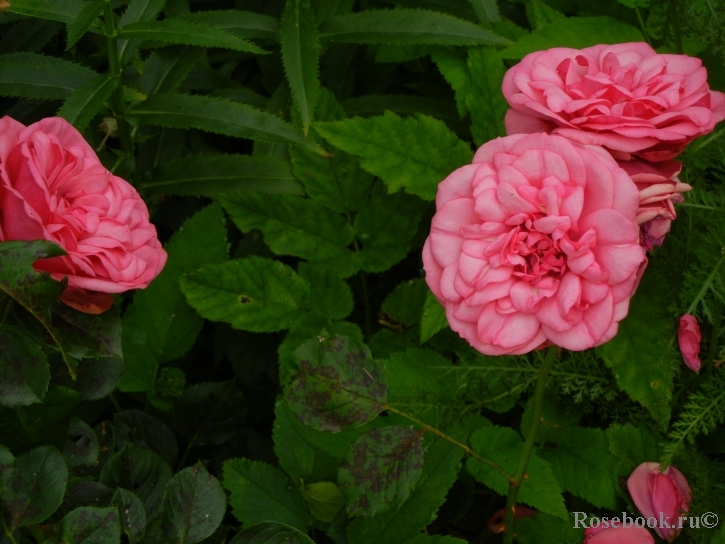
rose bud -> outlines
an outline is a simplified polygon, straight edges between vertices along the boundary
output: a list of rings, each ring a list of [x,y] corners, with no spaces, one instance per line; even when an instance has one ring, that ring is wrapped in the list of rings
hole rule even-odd
[[[638,466],[630,476],[627,482],[627,486],[634,503],[645,518],[654,518],[658,521],[654,530],[662,538],[670,542],[678,535],[681,529],[677,528],[679,515],[689,511],[689,504],[691,500],[691,490],[683,474],[671,465],[664,472],[660,472],[660,464],[655,462],[645,462]]]
[[[692,370],[698,373],[701,367],[701,362],[699,358],[700,344],[702,337],[699,325],[695,317],[689,314],[684,314],[679,321],[678,340],[680,349],[686,365]]]
[[[160,272],[168,258],[157,237],[155,228],[149,221],[148,209],[136,190],[127,182],[109,172],[100,162],[94,151],[77,130],[62,118],[46,118],[27,127],[7,116],[0,119],[0,241],[25,240],[46,240],[57,243],[68,255],[39,260],[33,265],[37,270],[49,272],[54,279],[68,278],[68,285],[60,300],[86,313],[102,313],[114,303],[109,294],[146,287]]]
[[[490,518],[488,524],[488,528],[492,533],[497,534],[504,532],[505,528],[503,524],[503,520],[505,516],[505,508],[502,508],[493,514]],[[527,518],[533,517],[538,511],[522,506],[518,505],[514,507],[514,519]]]
[[[588,528],[584,531],[585,536],[583,544],[654,544],[655,542],[651,534],[645,528],[633,526],[626,527],[620,526],[618,527],[602,527]]]

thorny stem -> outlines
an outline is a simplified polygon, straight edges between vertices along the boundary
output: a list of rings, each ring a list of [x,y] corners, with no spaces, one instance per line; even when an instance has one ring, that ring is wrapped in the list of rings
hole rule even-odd
[[[468,446],[448,435],[438,429],[411,415],[386,404],[382,408],[387,411],[395,413],[421,426],[423,432],[430,432],[443,439],[463,449],[467,454],[481,462],[493,468],[501,474],[511,483],[513,483],[512,477],[506,473],[504,469],[495,463],[481,456]]]
[[[108,52],[109,70],[111,77],[120,78],[122,69],[120,59],[116,34],[115,17],[111,0],[107,0],[104,16],[105,30]],[[123,93],[123,86],[119,83],[111,97],[111,104],[116,118],[121,146],[126,156],[130,157],[133,150],[133,143],[129,126],[125,118],[125,103]]]
[[[524,446],[515,474],[510,481],[503,523],[504,527],[504,544],[512,544],[514,535],[514,517],[516,502],[520,486],[524,480],[527,467],[535,446],[535,442],[542,419],[544,397],[548,376],[557,358],[558,346],[549,346],[545,359],[539,370],[533,400],[533,407],[530,425]]]

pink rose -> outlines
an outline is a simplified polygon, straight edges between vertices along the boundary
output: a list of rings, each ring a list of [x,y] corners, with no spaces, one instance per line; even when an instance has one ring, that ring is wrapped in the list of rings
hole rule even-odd
[[[713,130],[714,125],[725,118],[725,94],[708,89],[706,70],[699,59],[683,55],[657,54],[647,43],[625,43],[614,45],[598,45],[580,50],[560,48],[531,53],[506,73],[503,84],[503,94],[512,107],[506,115],[507,133],[554,132],[579,143],[603,145],[619,159],[629,160],[634,155],[649,161],[660,161],[675,158],[690,141]]]
[[[699,358],[700,344],[702,337],[699,325],[695,317],[689,314],[685,314],[679,319],[678,343],[686,365],[692,370],[699,373],[701,366],[701,362]]]
[[[587,528],[584,533],[585,537],[583,544],[655,544],[654,538],[647,530],[641,527],[631,526],[625,527],[620,525],[619,527],[606,527]]]
[[[450,326],[478,350],[487,355],[520,354],[533,350],[548,340],[570,350],[582,350],[604,343],[616,334],[619,321],[626,316],[630,298],[645,259],[635,221],[640,198],[635,184],[603,148],[578,146],[563,137],[541,134],[508,136],[488,142],[478,150],[472,163],[455,171],[439,184],[431,232],[424,246],[423,259],[427,283],[445,309]]]
[[[633,501],[643,516],[647,519],[653,517],[657,520],[657,526],[653,529],[660,537],[670,542],[678,535],[680,531],[678,519],[681,513],[689,511],[689,504],[691,500],[691,493],[690,488],[683,474],[671,465],[664,472],[660,472],[660,464],[655,462],[645,462],[638,466],[630,476],[627,482],[627,486]],[[668,528],[660,521],[660,517],[672,527]]]
[[[656,163],[635,160],[631,161],[620,161],[619,165],[630,175],[640,191],[640,205],[638,210],[636,222],[641,225],[641,241],[646,250],[652,250],[654,246],[661,246],[665,236],[670,230],[671,221],[677,218],[674,204],[684,201],[683,193],[692,189],[690,185],[680,182],[677,176],[681,170],[681,163],[674,161],[665,161]]]
[[[77,308],[90,313],[99,313],[111,306],[112,300],[106,293],[119,293],[127,290],[146,287],[160,272],[166,261],[166,254],[157,238],[155,228],[149,221],[148,211],[142,199],[132,186],[103,167],[92,149],[75,128],[62,118],[48,118],[27,127],[8,117],[0,118],[0,241],[19,240],[48,240],[58,243],[69,255],[36,261],[35,269],[47,271],[57,280],[68,277],[68,287],[60,299]]]

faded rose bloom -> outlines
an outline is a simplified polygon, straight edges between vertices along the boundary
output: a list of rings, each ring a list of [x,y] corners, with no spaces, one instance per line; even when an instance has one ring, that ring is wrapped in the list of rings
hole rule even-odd
[[[627,482],[627,486],[634,503],[645,518],[655,517],[658,521],[658,525],[654,529],[657,534],[666,541],[671,542],[682,530],[677,528],[679,515],[689,511],[689,504],[691,500],[691,490],[683,474],[671,465],[664,472],[660,472],[660,464],[656,462],[645,462],[638,466],[630,476]],[[660,526],[660,515],[665,521],[669,517],[669,524],[674,526],[670,528]]]
[[[686,365],[692,370],[699,374],[701,366],[701,362],[699,358],[700,346],[702,338],[699,325],[695,317],[690,314],[685,314],[679,319],[678,343]]]
[[[558,136],[542,134],[508,136],[488,142],[477,151],[472,164],[456,170],[439,185],[436,202],[437,210],[422,254],[428,285],[445,309],[450,326],[480,352],[490,355],[527,353],[548,340],[567,349],[582,350],[604,343],[617,334],[618,322],[626,316],[630,299],[646,260],[635,221],[640,198],[635,184],[603,148],[589,149]]]
[[[669,232],[672,220],[677,218],[674,204],[684,201],[683,193],[693,189],[690,185],[680,182],[677,177],[681,170],[681,163],[674,161],[665,161],[656,163],[635,160],[631,161],[619,161],[619,165],[630,175],[640,191],[640,202],[636,222],[641,226],[641,243],[649,252],[656,246],[662,245],[665,235]]]
[[[655,544],[654,538],[646,529],[634,526],[626,527],[618,526],[620,527],[604,527],[588,528],[584,531],[585,536],[583,544]]]
[[[648,161],[669,160],[679,155],[689,141],[712,131],[716,123],[725,118],[725,94],[708,89],[706,70],[699,59],[683,55],[657,54],[647,43],[626,43],[613,45],[598,45],[583,49],[557,48],[531,53],[506,73],[503,84],[503,94],[512,107],[506,115],[507,134],[542,132],[551,132],[581,143],[603,145],[618,159],[629,160],[633,155]]]
[[[68,278],[68,287],[61,296],[61,300],[78,309],[90,313],[100,313],[113,305],[108,293],[120,293],[130,289],[144,288],[157,276],[165,264],[167,256],[156,236],[156,229],[150,222],[146,205],[132,186],[103,167],[92,149],[77,130],[62,118],[48,118],[27,127],[7,116],[0,120],[0,241],[21,240],[47,240],[58,243],[69,255],[37,261],[34,265],[37,270],[48,271],[54,279]]]

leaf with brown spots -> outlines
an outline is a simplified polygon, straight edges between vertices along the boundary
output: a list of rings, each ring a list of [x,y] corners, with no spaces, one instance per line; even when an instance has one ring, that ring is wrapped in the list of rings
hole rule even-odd
[[[319,430],[337,432],[348,426],[361,425],[375,418],[382,410],[387,398],[388,388],[383,365],[373,359],[367,346],[347,336],[321,337],[304,342],[294,353],[299,370],[293,375],[285,393],[290,410],[304,423]]]
[[[338,473],[338,482],[348,499],[347,513],[351,516],[368,516],[397,505],[406,500],[421,476],[424,456],[422,442],[424,432],[406,427],[391,427],[372,430],[353,442]]]
[[[116,507],[101,508],[93,507],[79,507],[65,516],[61,523],[62,527],[63,544],[120,544],[120,527],[118,511]]]

